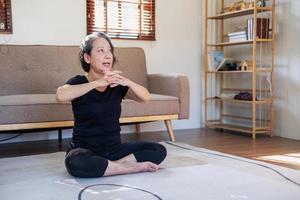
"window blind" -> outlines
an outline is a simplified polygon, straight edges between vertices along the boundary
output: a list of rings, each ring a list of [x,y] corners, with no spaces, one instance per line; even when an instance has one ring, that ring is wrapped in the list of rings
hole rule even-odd
[[[12,33],[12,24],[11,7],[11,0],[0,0],[0,33]]]
[[[87,0],[87,33],[89,34],[93,32],[100,31],[107,33],[111,38],[136,39],[141,40],[155,40],[155,0]]]

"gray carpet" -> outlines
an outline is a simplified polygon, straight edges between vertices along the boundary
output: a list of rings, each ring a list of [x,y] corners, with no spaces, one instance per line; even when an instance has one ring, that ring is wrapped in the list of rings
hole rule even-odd
[[[155,173],[143,173],[90,179],[74,178],[67,174],[64,167],[64,153],[60,152],[56,153],[12,158],[6,158],[0,159],[0,199],[21,200],[55,200],[59,199],[72,200],[80,199],[85,200],[153,200],[157,199],[172,200],[197,200],[201,199],[210,200],[244,199],[263,200],[280,200],[284,199],[293,200],[300,200],[300,186],[295,184],[300,182],[300,171],[290,169],[269,164],[198,148],[183,144],[176,144],[184,148],[177,147],[166,143],[162,143],[168,148],[168,156],[162,165],[162,169]],[[281,173],[285,178],[280,175]]]

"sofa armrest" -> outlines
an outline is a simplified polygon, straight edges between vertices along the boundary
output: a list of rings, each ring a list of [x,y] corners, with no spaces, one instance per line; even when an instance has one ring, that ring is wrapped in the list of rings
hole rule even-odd
[[[159,94],[173,96],[178,97],[179,101],[179,109],[180,107],[179,119],[188,119],[189,117],[189,107],[190,99],[189,82],[187,76],[180,74],[148,74],[148,84],[150,93],[154,93]]]

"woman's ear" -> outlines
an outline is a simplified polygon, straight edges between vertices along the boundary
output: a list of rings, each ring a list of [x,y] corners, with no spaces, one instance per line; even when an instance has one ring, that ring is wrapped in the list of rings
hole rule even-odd
[[[83,54],[85,62],[89,64],[90,64],[90,56],[86,53],[84,53],[84,56]]]

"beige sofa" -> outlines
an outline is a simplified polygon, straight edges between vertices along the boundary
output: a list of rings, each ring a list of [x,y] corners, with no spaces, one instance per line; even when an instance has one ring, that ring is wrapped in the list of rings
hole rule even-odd
[[[78,60],[78,46],[72,46],[16,45],[0,45],[0,132],[5,133],[20,131],[24,131],[50,129],[55,129],[59,130],[59,136],[61,140],[61,129],[65,128],[69,128],[73,126],[73,118],[71,105],[58,103],[55,97],[57,87],[63,84],[72,76],[83,73]],[[143,49],[139,48],[116,48],[115,52],[118,61],[115,68],[122,70],[124,75],[147,88],[151,94],[152,100],[146,103],[138,103],[128,99],[125,99],[122,104],[122,112],[120,120],[121,124],[135,124],[137,133],[141,132],[139,123],[153,121],[164,120],[171,140],[175,142],[175,137],[172,129],[171,120],[180,119],[187,119],[189,116],[189,83],[187,77],[183,75],[175,75],[147,74],[145,55]]]

